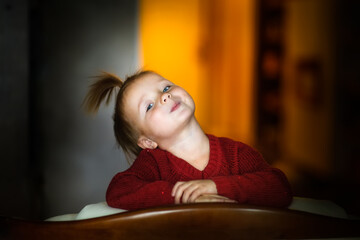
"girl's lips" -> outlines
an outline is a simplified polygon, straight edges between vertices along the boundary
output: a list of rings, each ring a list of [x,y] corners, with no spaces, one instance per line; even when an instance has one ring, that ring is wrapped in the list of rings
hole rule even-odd
[[[171,107],[171,112],[172,112],[178,109],[180,105],[180,102],[176,102],[172,108]]]

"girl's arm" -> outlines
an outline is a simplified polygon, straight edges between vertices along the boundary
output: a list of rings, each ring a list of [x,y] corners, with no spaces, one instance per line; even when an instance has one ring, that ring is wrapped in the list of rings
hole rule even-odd
[[[106,195],[106,200],[109,206],[128,210],[132,210],[156,206],[174,203],[174,199],[171,195],[171,191],[174,185],[165,181],[161,181],[159,175],[156,162],[150,155],[140,154],[139,157],[128,170],[117,174],[112,180],[108,187]]]
[[[292,194],[290,185],[284,173],[278,169],[271,167],[263,158],[259,152],[246,145],[241,145],[237,155],[238,157],[233,164],[237,173],[210,178],[215,182],[217,189],[219,195],[235,200],[240,203],[245,203],[257,205],[279,207],[286,207],[292,202]]]
[[[235,201],[239,203],[244,203],[267,206],[282,207],[286,207],[291,203],[292,197],[290,186],[284,174],[279,170],[268,165],[262,157],[257,151],[246,145],[240,145],[239,154],[229,154],[234,157],[224,159],[231,159],[224,162],[224,167],[219,175],[208,179],[196,180],[181,182],[177,182],[172,190],[172,194],[175,198],[175,203],[186,203],[197,202],[200,197],[204,195],[219,195]],[[222,200],[217,198],[211,198],[211,201]],[[232,151],[227,149],[225,152],[229,153]]]
[[[238,175],[216,177],[212,178],[216,185],[218,190],[218,194],[237,201],[237,202],[257,205],[279,207],[286,207],[292,202],[292,195],[288,181],[282,172],[277,169],[271,167],[254,172]]]

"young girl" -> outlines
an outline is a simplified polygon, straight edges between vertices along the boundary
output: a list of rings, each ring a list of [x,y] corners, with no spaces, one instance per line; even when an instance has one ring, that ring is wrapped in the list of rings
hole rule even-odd
[[[232,202],[279,207],[285,207],[289,205],[292,199],[290,187],[285,175],[279,170],[269,166],[258,152],[246,144],[228,139],[205,134],[198,123],[194,115],[195,107],[193,99],[185,90],[159,75],[150,71],[143,71],[127,78],[124,82],[115,76],[106,74],[100,78],[91,86],[88,94],[85,99],[85,104],[89,112],[96,112],[102,101],[108,102],[114,90],[119,89],[117,94],[114,115],[114,130],[117,141],[127,155],[133,155],[137,157],[129,169],[114,176],[107,190],[106,199],[109,206],[130,210],[162,205],[201,202]]]

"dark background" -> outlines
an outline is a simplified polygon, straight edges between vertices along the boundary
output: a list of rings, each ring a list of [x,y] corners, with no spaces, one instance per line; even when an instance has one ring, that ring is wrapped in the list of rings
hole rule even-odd
[[[78,0],[74,1],[8,0],[0,0],[0,137],[1,159],[0,184],[0,215],[40,219],[61,214],[77,212],[86,204],[104,201],[106,188],[111,178],[115,173],[129,167],[121,151],[116,148],[111,119],[112,108],[102,108],[97,116],[91,117],[86,115],[80,107],[92,76],[104,69],[122,76],[138,69],[138,2],[130,0]],[[334,68],[335,89],[333,100],[334,139],[331,160],[336,168],[332,175],[324,177],[299,168],[302,178],[293,185],[295,195],[333,200],[351,213],[360,215],[360,162],[359,151],[360,123],[359,119],[360,69],[359,53],[360,46],[359,9],[359,1],[340,1],[336,1],[336,18],[331,25],[334,31],[335,46],[333,50],[336,57]],[[260,120],[257,126],[260,141],[262,125],[277,123],[272,116],[264,117],[267,113],[263,111],[259,105],[258,114]],[[269,16],[259,10],[259,31],[261,31],[261,22]],[[266,91],[266,87],[259,87],[258,94],[259,100]],[[259,60],[264,46],[259,40]],[[264,150],[264,154],[270,154],[267,159],[271,162],[271,152]],[[270,12],[277,17],[281,16],[281,12]],[[257,80],[261,83],[263,77],[259,75]],[[258,1],[263,6],[268,1]]]

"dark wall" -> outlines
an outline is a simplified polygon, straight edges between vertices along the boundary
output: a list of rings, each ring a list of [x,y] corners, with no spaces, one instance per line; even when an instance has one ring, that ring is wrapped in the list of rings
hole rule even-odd
[[[0,62],[0,100],[0,105],[2,109],[0,122],[2,159],[1,176],[1,198],[0,215],[8,215],[32,218],[43,218],[61,214],[77,212],[86,204],[105,201],[106,187],[114,174],[128,167],[121,151],[117,148],[112,127],[113,104],[100,110],[99,114],[93,117],[87,116],[81,108],[81,104],[85,95],[92,76],[96,75],[103,70],[117,74],[121,77],[138,69],[137,34],[137,1],[126,0],[118,1],[113,0],[97,1],[93,0],[31,1],[22,0],[12,1],[1,0],[0,47],[1,51]]]
[[[358,110],[360,103],[360,63],[359,59],[360,51],[360,17],[359,13],[360,7],[360,2],[355,0],[337,1],[337,19],[335,27],[337,44],[336,49],[336,68],[335,112],[335,165],[338,177],[334,181],[337,187],[330,190],[336,192],[339,199],[339,203],[345,206],[349,212],[353,212],[359,216],[360,214],[360,153],[359,149],[360,143],[360,111]]]
[[[0,109],[0,146],[1,150],[0,185],[1,190],[0,195],[1,202],[0,209],[0,214],[9,214],[20,215],[24,214],[27,215],[31,212],[30,208],[31,202],[31,187],[30,176],[28,171],[29,165],[29,130],[28,126],[29,122],[28,112],[28,90],[29,86],[28,79],[29,72],[28,51],[28,45],[29,39],[27,25],[28,15],[27,11],[28,7],[27,1],[22,0],[12,1],[6,1],[2,0],[0,8]]]

